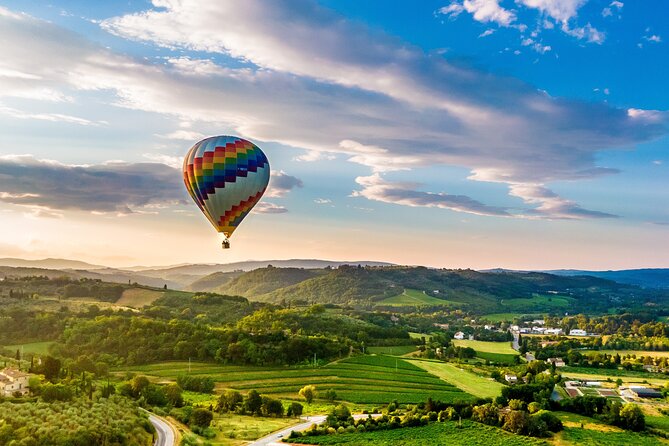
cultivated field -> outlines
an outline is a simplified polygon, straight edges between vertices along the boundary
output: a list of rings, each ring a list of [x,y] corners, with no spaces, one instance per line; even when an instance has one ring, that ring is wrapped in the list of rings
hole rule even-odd
[[[361,404],[383,404],[396,400],[401,403],[416,403],[424,401],[429,397],[447,402],[472,400],[473,396],[419,367],[400,358],[373,355],[354,357],[339,361],[317,368],[272,368],[231,366],[197,363],[191,364],[191,374],[197,376],[209,376],[217,382],[217,390],[234,389],[244,392],[254,389],[263,394],[271,395],[278,398],[295,399],[300,388],[308,384],[315,385],[321,392],[332,388],[338,394],[336,399]],[[179,375],[188,373],[188,362],[172,362],[123,369],[161,378],[173,380]]]
[[[612,355],[619,354],[620,356],[633,355],[639,356],[660,357],[669,357],[669,351],[653,351],[631,350],[591,350],[582,352],[585,354],[594,354],[598,353]]]
[[[152,304],[156,300],[163,296],[164,292],[160,291],[138,288],[132,288],[124,291],[121,297],[116,303],[118,305],[139,308]]]
[[[632,432],[623,430],[619,428],[605,424],[593,419],[575,414],[563,412],[556,412],[556,414],[562,421],[565,428],[562,432],[558,433],[554,439],[554,444],[562,446],[573,445],[611,446],[624,445],[653,446],[669,444],[666,440],[651,435]]]
[[[507,299],[500,302],[503,306],[507,308],[512,312],[518,312],[529,309],[532,311],[535,309],[555,309],[566,308],[572,303],[573,299],[565,296],[543,295],[536,295],[531,298],[523,298]]]
[[[477,353],[477,357],[486,360],[504,363],[514,363],[514,357],[519,354],[511,347],[511,342],[494,342],[470,340],[453,340],[453,344],[456,346],[473,348]]]
[[[12,345],[0,346],[6,349],[14,351],[17,350],[21,350],[23,354],[48,355],[48,348],[55,342],[51,341],[46,341],[44,342],[37,342],[22,344],[16,344]]]
[[[459,303],[443,299],[433,297],[426,294],[422,290],[406,289],[402,293],[382,300],[377,303],[377,306],[429,306],[448,305],[455,306],[460,305]]]
[[[527,315],[520,313],[494,313],[492,314],[488,314],[480,317],[480,319],[485,320],[492,322],[512,322],[515,318],[520,318]]]
[[[513,446],[546,445],[546,441],[512,434],[497,428],[463,419],[462,427],[458,428],[456,422],[434,423],[426,426],[371,432],[316,436],[291,439],[292,443],[328,445],[359,445],[390,446],[429,446],[442,445],[465,446],[489,446],[494,445]]]
[[[434,375],[454,385],[463,391],[480,398],[494,398],[500,395],[503,385],[489,378],[485,378],[458,367],[454,364],[441,362],[422,360],[412,360],[412,363],[424,369]]]
[[[367,347],[366,352],[372,354],[382,354],[394,356],[402,356],[416,351],[419,349],[415,346],[411,345],[402,345],[400,346],[385,346],[371,347]]]

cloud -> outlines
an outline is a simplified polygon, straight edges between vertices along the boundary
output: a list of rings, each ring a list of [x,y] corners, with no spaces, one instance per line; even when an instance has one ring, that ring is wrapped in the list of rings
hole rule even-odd
[[[270,178],[270,182],[265,196],[273,198],[283,197],[295,188],[303,188],[303,182],[298,178],[287,174],[283,171],[273,172]]]
[[[206,8],[194,0],[162,1],[153,9],[104,21],[103,27],[120,36],[173,48],[225,54],[245,60],[244,68],[213,67],[210,59],[160,63],[138,60],[101,48],[57,26],[25,16],[0,18],[0,61],[26,76],[31,88],[49,86],[59,91],[79,90],[106,91],[116,95],[118,106],[166,115],[190,122],[200,122],[229,127],[240,135],[259,141],[271,141],[313,152],[347,154],[349,160],[369,167],[375,172],[418,169],[424,166],[453,165],[472,170],[471,180],[503,182],[509,184],[547,184],[558,181],[574,181],[614,172],[596,165],[597,151],[629,147],[667,134],[667,112],[616,108],[604,103],[592,103],[554,97],[516,79],[498,76],[420,50],[395,38],[367,28],[306,0],[261,3],[249,0],[240,5],[217,1]],[[49,59],[49,65],[34,62]]]
[[[466,11],[472,14],[474,19],[480,22],[485,23],[492,22],[505,27],[509,25],[516,20],[515,14],[499,5],[499,0],[463,0],[463,6]]]
[[[510,194],[520,198],[526,203],[539,206],[526,212],[526,215],[532,217],[554,219],[574,219],[597,218],[613,218],[617,217],[616,215],[595,211],[585,209],[572,201],[563,198],[559,196],[554,192],[540,184],[512,184],[510,187]]]
[[[663,161],[661,160],[654,160],[651,162],[655,165],[662,165],[663,163]]]
[[[332,202],[332,200],[330,199],[318,198],[314,200],[314,203],[319,204],[331,204]]]
[[[287,213],[288,209],[282,206],[272,203],[261,201],[253,208],[252,212],[256,213],[267,214],[278,214]]]
[[[494,34],[495,30],[496,29],[488,29],[486,30],[477,37],[481,38],[486,37],[491,35]]]
[[[106,123],[102,121],[98,122],[91,121],[84,118],[77,117],[64,114],[54,113],[32,113],[26,112],[13,108],[4,106],[0,103],[0,114],[19,119],[30,119],[54,122],[61,122],[89,126],[97,126]]]
[[[438,9],[436,13],[444,15],[451,19],[455,19],[464,11],[464,7],[460,3],[454,2]]]
[[[415,190],[420,185],[413,183],[387,182],[378,172],[370,176],[356,178],[356,182],[361,185],[363,189],[352,192],[352,197],[363,197],[371,200],[414,207],[435,207],[473,214],[491,216],[511,216],[504,208],[488,206],[467,196],[425,192]]]
[[[569,35],[577,38],[581,40],[585,40],[590,43],[602,44],[605,40],[606,36],[605,33],[600,31],[595,28],[589,23],[582,27],[577,27],[571,28],[567,22],[564,22],[561,27],[562,31]]]
[[[661,43],[663,41],[662,40],[661,36],[654,34],[650,34],[652,35],[647,35],[643,37],[643,39],[649,42],[657,43]]]
[[[162,138],[169,139],[191,141],[194,143],[206,137],[201,133],[194,131],[190,130],[180,129],[166,134],[162,134],[156,135]]]
[[[132,213],[133,209],[158,204],[171,204],[183,202],[186,197],[181,177],[176,169],[157,163],[140,163],[134,164],[118,163],[78,166],[63,164],[54,161],[37,159],[30,155],[0,155],[0,201],[13,204],[28,206],[36,216],[56,216],[55,210],[76,210],[101,212]]]
[[[177,156],[173,156],[162,154],[148,153],[144,153],[143,157],[152,161],[166,165],[181,171],[183,167],[183,157]]]
[[[519,3],[524,5],[527,7],[539,10],[541,13],[546,15],[559,22],[565,23],[576,17],[581,6],[585,4],[588,0],[518,0]]]

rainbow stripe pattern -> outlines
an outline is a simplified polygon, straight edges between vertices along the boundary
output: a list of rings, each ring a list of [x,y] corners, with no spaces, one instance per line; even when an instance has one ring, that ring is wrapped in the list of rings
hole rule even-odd
[[[204,139],[193,146],[184,158],[183,171],[184,181],[187,191],[218,232],[230,236],[250,211],[260,200],[268,185],[270,174],[270,167],[267,157],[258,146],[244,139],[232,136],[217,136]]]

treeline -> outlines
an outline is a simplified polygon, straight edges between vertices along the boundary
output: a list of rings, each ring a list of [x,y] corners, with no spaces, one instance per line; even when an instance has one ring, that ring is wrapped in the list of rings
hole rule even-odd
[[[169,360],[185,360],[189,359],[239,364],[266,365],[296,364],[309,361],[315,356],[322,359],[332,359],[349,353],[350,348],[357,345],[349,339],[322,335],[309,336],[291,333],[281,329],[267,330],[262,333],[250,332],[234,328],[217,328],[182,320],[163,321],[139,316],[128,317],[118,316],[101,316],[91,320],[76,320],[67,328],[54,348],[54,354],[67,358],[75,358],[83,354],[115,365],[128,364],[133,365]]]
[[[119,396],[93,401],[78,399],[72,401],[47,403],[43,402],[0,402],[0,412],[2,416],[0,423],[0,445],[14,445],[87,446],[97,444],[112,444],[122,446],[151,445],[154,430],[145,414],[141,413],[136,404]]]
[[[29,298],[35,295],[41,295],[60,296],[65,298],[78,297],[89,297],[103,301],[113,302],[120,298],[125,288],[123,285],[105,282],[99,279],[90,279],[86,278],[76,279],[64,276],[60,277],[50,278],[46,276],[27,276],[17,278],[9,277],[0,282],[0,295],[15,299],[24,299]]]

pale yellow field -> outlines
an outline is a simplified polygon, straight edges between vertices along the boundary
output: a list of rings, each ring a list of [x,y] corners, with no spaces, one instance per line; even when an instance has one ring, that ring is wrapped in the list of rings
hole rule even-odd
[[[500,395],[503,385],[493,380],[479,376],[467,370],[460,368],[453,364],[449,363],[419,360],[411,360],[411,363],[420,367],[449,383],[470,394],[482,398],[494,398]]]
[[[115,303],[118,305],[139,308],[149,305],[164,295],[164,293],[160,291],[150,290],[138,288],[132,288],[124,291],[120,299]]]

